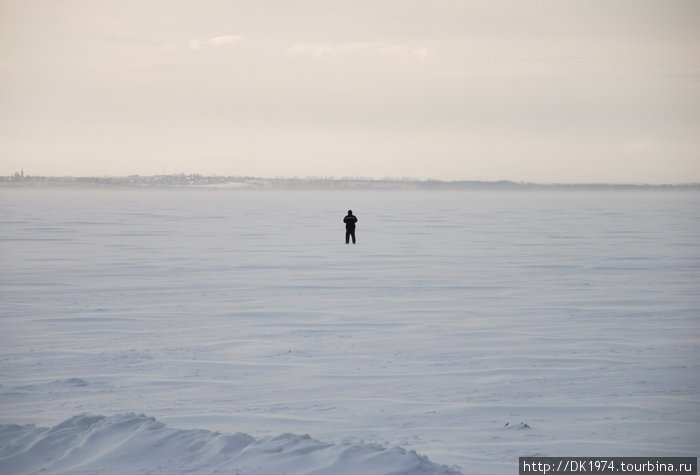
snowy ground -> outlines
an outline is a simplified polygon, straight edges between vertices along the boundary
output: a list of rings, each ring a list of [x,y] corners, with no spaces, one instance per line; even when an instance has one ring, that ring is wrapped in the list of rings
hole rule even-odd
[[[402,472],[419,457],[409,452],[380,451],[377,444],[414,450],[437,464],[459,465],[465,473],[515,473],[518,455],[698,456],[700,440],[700,197],[697,192],[547,191],[500,192],[160,190],[82,190],[0,189],[0,423],[66,427],[113,424],[100,439],[102,450],[139,424],[188,437],[198,428],[204,446],[219,436],[208,431],[239,435],[250,443],[274,444],[281,434],[311,435],[304,444],[335,444],[325,462],[341,460],[349,468],[366,467],[367,453],[387,455],[376,467]],[[0,431],[0,472],[19,466],[17,434],[38,438],[40,429],[7,427]],[[284,463],[293,474],[320,468],[318,451],[309,449]],[[357,245],[345,245],[342,218],[349,207],[358,215]],[[274,473],[281,459],[266,464],[258,458],[259,466]],[[89,419],[83,413],[114,417]],[[182,449],[174,442],[170,456]]]

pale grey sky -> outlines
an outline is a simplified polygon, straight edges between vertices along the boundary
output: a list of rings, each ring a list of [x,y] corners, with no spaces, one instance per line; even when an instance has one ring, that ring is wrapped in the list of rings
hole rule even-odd
[[[0,0],[0,176],[21,170],[34,175],[112,175],[178,173],[266,176],[345,176],[560,182],[680,183],[700,181],[700,0],[102,0]]]

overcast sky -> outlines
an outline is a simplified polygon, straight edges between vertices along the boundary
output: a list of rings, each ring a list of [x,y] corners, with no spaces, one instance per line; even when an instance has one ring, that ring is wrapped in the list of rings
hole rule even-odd
[[[345,176],[561,182],[679,183],[700,181],[700,0],[14,0],[0,0],[0,176],[22,170],[31,175],[112,175],[178,173],[260,176]]]

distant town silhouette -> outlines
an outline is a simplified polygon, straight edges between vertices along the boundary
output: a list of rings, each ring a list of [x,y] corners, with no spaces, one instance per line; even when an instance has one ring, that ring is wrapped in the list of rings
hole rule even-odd
[[[222,188],[325,189],[420,189],[443,190],[511,190],[534,189],[589,189],[593,190],[610,189],[633,190],[637,189],[668,190],[690,189],[695,190],[700,189],[700,183],[672,184],[629,184],[607,183],[545,183],[517,182],[505,180],[492,181],[459,180],[453,181],[431,180],[421,180],[409,178],[385,178],[379,179],[359,177],[308,177],[302,178],[290,177],[267,178],[243,176],[208,176],[197,174],[174,174],[143,176],[139,175],[90,177],[54,176],[35,176],[27,174],[23,170],[11,176],[0,176],[0,186],[21,186],[134,187],[199,187]]]

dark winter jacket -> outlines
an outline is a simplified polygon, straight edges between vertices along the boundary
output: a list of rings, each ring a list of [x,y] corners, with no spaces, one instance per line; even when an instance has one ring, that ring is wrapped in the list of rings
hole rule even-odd
[[[356,216],[352,215],[348,214],[350,215],[345,216],[343,220],[346,225],[346,229],[355,229],[355,223],[358,221]]]

